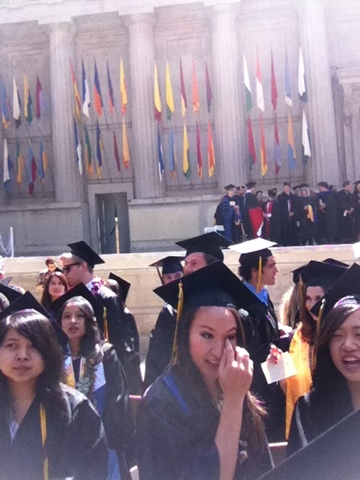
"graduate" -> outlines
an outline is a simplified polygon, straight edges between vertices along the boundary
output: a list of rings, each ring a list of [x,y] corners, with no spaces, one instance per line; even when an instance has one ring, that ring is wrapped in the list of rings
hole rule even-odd
[[[262,421],[263,409],[249,391],[252,378],[252,362],[244,346],[244,336],[237,309],[249,301],[248,291],[237,277],[222,262],[217,262],[154,291],[173,306],[177,306],[180,287],[179,317],[172,366],[151,385],[140,403],[137,411],[138,455],[140,480],[213,479],[232,480],[257,478],[272,467]]]
[[[63,355],[52,324],[44,314],[44,308],[28,293],[16,300],[1,314],[0,327],[0,459],[1,479],[54,480],[69,478],[76,480],[99,480],[107,478],[107,466],[108,450],[103,426],[100,418],[91,404],[84,395],[60,383],[63,366]]]

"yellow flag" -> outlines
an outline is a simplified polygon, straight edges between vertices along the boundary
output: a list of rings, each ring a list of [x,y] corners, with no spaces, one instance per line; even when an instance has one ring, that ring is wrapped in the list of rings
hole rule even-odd
[[[127,106],[127,95],[124,70],[123,63],[123,61],[121,57],[120,64],[120,83],[121,101],[121,105],[122,105],[121,109],[122,115],[125,115]]]
[[[129,169],[130,161],[130,154],[128,141],[126,129],[126,125],[123,117],[122,128],[123,126],[122,130],[123,150],[123,154],[122,158],[123,164],[126,169]]]
[[[189,179],[191,175],[190,165],[189,156],[189,145],[186,126],[184,123],[183,143],[183,173],[186,178]]]
[[[158,121],[162,120],[161,119],[161,113],[162,109],[161,105],[160,94],[158,78],[158,72],[156,64],[155,63],[154,70],[154,107],[155,119]]]
[[[167,62],[166,69],[166,96],[167,116],[167,120],[171,120],[172,113],[173,113],[175,109],[174,106],[174,102],[172,89],[171,82],[169,65]]]

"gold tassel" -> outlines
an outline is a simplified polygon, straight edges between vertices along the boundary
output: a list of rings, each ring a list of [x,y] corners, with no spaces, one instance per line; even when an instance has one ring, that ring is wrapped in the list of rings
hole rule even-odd
[[[108,327],[107,312],[105,307],[103,311],[104,330],[104,334],[105,340],[109,341]]]
[[[41,435],[43,454],[43,479],[45,480],[49,480],[49,471],[48,458],[46,454],[47,429],[46,416],[45,408],[44,408],[42,404],[40,406],[40,419]]]
[[[316,365],[317,347],[319,336],[322,318],[323,317],[326,300],[323,297],[319,312],[318,319],[316,325],[316,330],[314,344],[312,359],[312,371],[314,371]]]
[[[177,310],[176,327],[174,337],[173,349],[172,354],[172,363],[175,364],[177,363],[177,345],[178,329],[179,321],[181,317],[183,309],[183,284],[181,279],[179,282],[179,286]]]
[[[263,257],[259,256],[258,267],[258,278],[256,291],[258,292],[260,291],[262,275],[262,258]]]

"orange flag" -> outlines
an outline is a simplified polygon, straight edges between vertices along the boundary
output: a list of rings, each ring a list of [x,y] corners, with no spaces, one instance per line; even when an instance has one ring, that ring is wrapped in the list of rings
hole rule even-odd
[[[193,61],[193,66],[192,85],[192,98],[193,112],[195,113],[199,111],[200,106],[199,93],[197,77],[196,72],[196,68],[195,61]]]

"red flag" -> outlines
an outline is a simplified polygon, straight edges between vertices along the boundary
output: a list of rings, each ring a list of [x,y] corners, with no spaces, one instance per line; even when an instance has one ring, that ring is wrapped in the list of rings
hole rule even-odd
[[[201,144],[200,131],[198,122],[196,122],[196,138],[197,156],[198,174],[202,179],[203,171],[203,163],[201,149]]]
[[[113,138],[114,154],[115,162],[116,160],[117,169],[120,173],[120,161],[116,136],[115,132],[113,132]]]
[[[192,99],[193,111],[194,113],[198,112],[200,107],[199,92],[197,78],[195,61],[193,61],[193,66],[192,85]]]
[[[261,145],[260,155],[261,165],[261,175],[263,176],[266,174],[268,166],[267,165],[266,149],[265,142],[265,136],[264,131],[263,118],[261,114],[260,116],[260,125]]]
[[[123,154],[122,158],[123,164],[126,169],[129,169],[130,163],[130,153],[126,128],[126,125],[125,120],[123,115],[122,127],[123,153]]]
[[[74,69],[72,64],[70,61],[70,67],[72,80],[74,92],[75,104],[75,109],[76,115],[79,119],[80,118],[81,106],[81,102],[79,93],[76,80]]]
[[[248,116],[247,126],[248,134],[248,145],[249,161],[249,165],[250,171],[252,167],[256,162],[256,153],[254,140],[253,135],[252,124],[250,116]]]
[[[42,100],[41,102],[42,90],[42,86],[38,76],[37,75],[36,92],[36,116],[39,120],[41,116],[41,106]]]
[[[271,100],[273,107],[273,108],[275,112],[277,108],[277,102],[278,94],[276,81],[275,74],[274,64],[273,57],[273,53],[271,49]]]
[[[185,86],[184,82],[182,65],[181,58],[180,61],[180,82],[181,98],[181,102],[182,116],[184,117],[186,112],[187,106],[187,102]]]
[[[211,125],[210,121],[208,121],[208,174],[209,178],[213,176],[214,175],[215,167],[215,158],[213,141]]]
[[[102,115],[102,110],[103,104],[101,90],[98,72],[97,65],[95,59],[94,66],[94,99],[95,109],[97,113],[97,114],[100,118]]]
[[[212,98],[212,93],[210,80],[207,62],[205,65],[206,87],[207,103],[208,113],[210,113]]]

